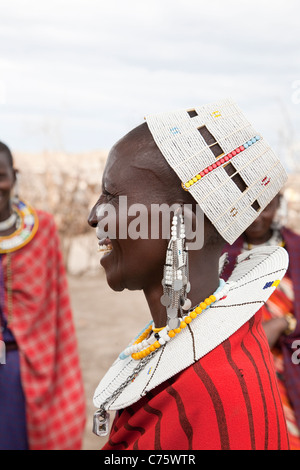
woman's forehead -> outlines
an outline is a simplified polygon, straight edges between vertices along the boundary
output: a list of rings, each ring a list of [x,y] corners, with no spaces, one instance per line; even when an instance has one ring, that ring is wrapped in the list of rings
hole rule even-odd
[[[149,144],[146,140],[135,139],[131,134],[130,136],[126,136],[115,144],[109,153],[106,164],[103,176],[103,182],[116,187],[122,186],[129,183],[142,188],[145,183],[151,180],[151,174],[155,173],[156,165],[157,167],[156,161],[155,148]]]
[[[0,164],[2,168],[7,167],[12,168],[8,154],[5,151],[1,150],[0,153]]]

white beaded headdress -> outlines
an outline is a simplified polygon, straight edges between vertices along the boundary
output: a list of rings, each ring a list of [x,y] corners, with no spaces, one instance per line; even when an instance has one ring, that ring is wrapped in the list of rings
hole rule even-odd
[[[192,109],[147,116],[146,120],[151,133],[160,150],[170,166],[176,173],[181,180],[183,188],[190,192],[208,218],[226,241],[232,244],[256,218],[259,212],[265,208],[280,190],[288,177],[278,158],[262,136],[258,134],[247,120],[234,101],[227,99],[214,104],[209,104]]]

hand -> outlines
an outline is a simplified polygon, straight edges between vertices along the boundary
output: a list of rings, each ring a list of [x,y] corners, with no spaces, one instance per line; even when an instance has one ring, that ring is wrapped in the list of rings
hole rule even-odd
[[[287,313],[285,317],[286,321],[287,319],[288,326],[285,332],[284,332],[287,336],[293,333],[295,330],[297,326],[297,321],[295,317],[290,313]]]
[[[289,324],[288,320],[284,317],[278,317],[280,318],[275,318],[263,323],[263,327],[267,337],[270,348],[272,349],[278,341],[281,335],[285,334],[285,333],[289,326]]]

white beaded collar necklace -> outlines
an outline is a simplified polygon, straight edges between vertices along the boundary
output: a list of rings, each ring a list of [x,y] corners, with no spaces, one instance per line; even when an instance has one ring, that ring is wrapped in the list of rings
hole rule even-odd
[[[15,212],[13,212],[6,220],[2,221],[0,221],[0,231],[4,231],[9,229],[13,227],[15,224],[17,220],[17,213]]]
[[[17,250],[21,248],[31,241],[37,231],[39,223],[37,214],[35,210],[26,202],[19,199],[13,203],[13,210],[16,215],[17,219],[16,230],[12,234],[5,236],[0,236],[0,254],[5,253],[9,253]]]
[[[108,432],[108,411],[124,409],[137,401],[159,385],[174,376],[199,360],[227,339],[246,323],[268,299],[286,272],[288,265],[288,254],[282,247],[267,246],[253,249],[240,255],[234,270],[227,284],[228,293],[207,309],[192,322],[178,335],[153,353],[138,361],[132,359],[130,346],[124,350],[101,380],[94,394],[94,404],[98,409],[95,414],[94,423],[94,432],[101,436]]]

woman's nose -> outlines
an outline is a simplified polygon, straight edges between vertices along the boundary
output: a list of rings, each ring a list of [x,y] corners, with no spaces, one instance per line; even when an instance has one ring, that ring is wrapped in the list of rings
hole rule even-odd
[[[96,204],[92,209],[89,215],[88,219],[88,223],[91,227],[96,228],[98,223],[96,212]]]

